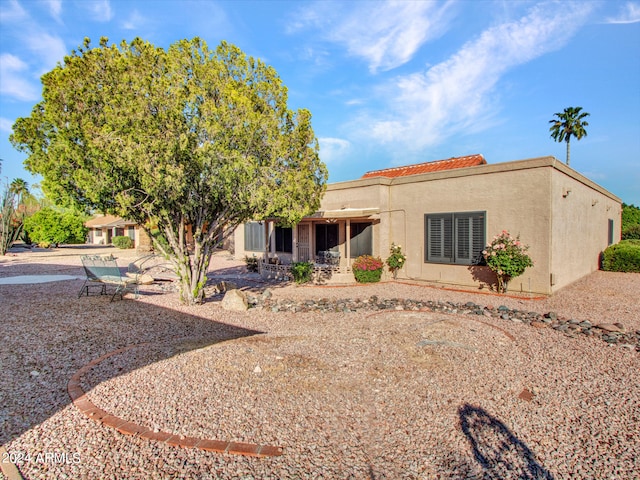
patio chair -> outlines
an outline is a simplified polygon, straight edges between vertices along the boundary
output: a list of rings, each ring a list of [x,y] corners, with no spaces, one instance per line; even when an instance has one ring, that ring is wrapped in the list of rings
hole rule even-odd
[[[85,292],[88,297],[90,288],[95,287],[100,288],[100,295],[108,295],[107,286],[114,286],[115,290],[111,297],[112,302],[116,295],[120,295],[121,300],[128,290],[134,290],[136,299],[139,293],[138,286],[138,279],[134,277],[123,276],[113,256],[82,256],[81,261],[86,275],[86,279],[78,295],[79,299]]]

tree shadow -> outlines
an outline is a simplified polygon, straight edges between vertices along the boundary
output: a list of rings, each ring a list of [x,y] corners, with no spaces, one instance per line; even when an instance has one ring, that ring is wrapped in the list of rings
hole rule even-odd
[[[468,269],[474,281],[480,283],[480,289],[488,288],[491,291],[497,291],[498,284],[496,274],[490,269],[486,266],[476,265],[470,265]]]
[[[99,357],[127,346],[149,344],[117,357],[117,366],[111,369],[108,362],[96,369],[93,378],[102,382],[186,352],[210,346],[222,342],[255,335],[263,332],[244,328],[221,321],[225,312],[197,309],[206,307],[175,308],[156,305],[128,294],[121,300],[109,301],[110,296],[96,295],[77,297],[85,275],[78,259],[78,265],[47,263],[12,264],[5,262],[0,270],[1,277],[57,273],[77,276],[79,280],[23,285],[0,285],[0,316],[2,320],[3,339],[0,345],[0,445],[8,443],[57,414],[72,404],[67,389],[68,380],[80,369]],[[142,296],[153,293],[145,292],[142,286]]]
[[[485,478],[496,479],[553,480],[554,476],[538,462],[534,454],[523,441],[518,438],[500,421],[481,408],[466,404],[459,409],[460,426],[470,443],[475,459],[484,470]]]

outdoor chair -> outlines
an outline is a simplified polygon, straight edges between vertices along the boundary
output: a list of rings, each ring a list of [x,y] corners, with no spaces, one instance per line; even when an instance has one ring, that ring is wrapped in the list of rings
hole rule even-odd
[[[149,254],[136,259],[128,267],[127,275],[137,279],[137,284],[150,284],[157,280],[170,280],[172,281],[176,279],[176,275],[174,271],[174,266],[163,256],[155,254]]]
[[[85,292],[88,297],[91,288],[96,287],[100,289],[100,295],[108,295],[107,286],[115,287],[115,290],[111,297],[112,302],[117,294],[122,299],[124,294],[129,290],[134,290],[136,299],[139,293],[138,286],[138,278],[135,276],[123,276],[113,256],[82,256],[81,261],[86,275],[86,279],[78,295],[79,299]]]

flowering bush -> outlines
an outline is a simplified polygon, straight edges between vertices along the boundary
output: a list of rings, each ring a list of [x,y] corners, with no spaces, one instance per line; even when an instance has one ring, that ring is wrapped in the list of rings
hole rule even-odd
[[[380,279],[384,265],[382,261],[379,257],[375,257],[368,255],[362,255],[356,259],[352,265],[352,268],[356,281],[362,283],[371,283],[380,281]]]
[[[401,245],[396,245],[392,243],[390,250],[391,255],[387,258],[386,263],[389,269],[392,274],[394,279],[397,277],[397,271],[403,267],[406,260],[406,256],[402,252]]]
[[[520,275],[524,272],[527,267],[533,266],[533,262],[526,252],[530,248],[521,243],[518,235],[515,239],[504,229],[501,234],[495,236],[490,244],[486,246],[482,253],[490,269],[496,273],[498,284],[498,292],[503,293],[507,291],[508,284],[511,279]]]

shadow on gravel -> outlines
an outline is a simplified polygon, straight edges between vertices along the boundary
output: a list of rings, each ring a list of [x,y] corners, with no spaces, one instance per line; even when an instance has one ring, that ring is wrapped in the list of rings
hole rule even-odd
[[[553,480],[553,475],[538,463],[533,452],[500,421],[481,408],[466,404],[459,409],[460,426],[470,443],[475,459],[484,471],[484,478],[492,479]]]
[[[110,296],[93,295],[77,298],[83,280],[70,280],[62,282],[20,285],[0,285],[0,316],[1,320],[0,357],[0,445],[5,444],[49,419],[72,404],[67,392],[67,382],[79,369],[98,357],[126,346],[149,342],[151,346],[120,355],[96,369],[93,378],[105,381],[185,352],[209,346],[217,343],[263,333],[223,323],[225,312],[204,307],[191,307],[165,308],[145,302],[144,297],[138,300],[129,294],[121,301],[110,302]],[[32,263],[28,265],[2,265],[2,276],[32,274],[67,273],[84,279],[82,266]]]

